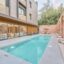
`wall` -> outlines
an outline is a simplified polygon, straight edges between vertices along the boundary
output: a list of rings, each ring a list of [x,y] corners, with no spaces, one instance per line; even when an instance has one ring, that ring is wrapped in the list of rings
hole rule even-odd
[[[17,0],[10,0],[10,16],[17,18]]]
[[[1,0],[0,3],[0,13],[7,14],[9,15],[9,13],[11,17],[17,18],[18,9],[17,11],[18,7],[17,9],[18,5],[18,2],[16,1],[19,1],[26,7],[26,16],[22,16],[20,16],[21,19],[19,20],[26,21],[28,21],[26,22],[29,23],[36,25],[37,25],[37,2],[36,4],[35,0],[31,0],[31,1],[32,5],[31,9],[30,7],[30,3],[29,2],[30,0],[14,0],[10,0],[10,8],[6,7],[5,2],[5,0]],[[30,21],[30,17],[29,14],[32,14],[32,19]],[[26,19],[26,17],[27,15],[27,20]],[[10,9],[10,10],[9,11],[9,9]]]
[[[57,26],[59,34],[60,35],[63,37],[64,37],[64,13],[62,13],[57,24]]]
[[[27,1],[27,23],[35,24],[36,26],[37,22],[37,5],[34,0],[28,0]],[[31,1],[32,5],[31,9],[30,7],[29,1],[30,1]],[[30,21],[30,17],[29,14],[32,14],[32,19]]]
[[[33,24],[37,24],[35,25],[39,24],[37,23],[38,11],[38,3],[37,2],[33,2],[33,12],[32,10],[33,18]]]
[[[9,9],[6,5],[5,2],[5,0],[0,0],[0,13],[4,14],[9,15]]]
[[[30,34],[37,34],[38,32],[38,27],[31,26],[27,26],[27,33]]]
[[[57,33],[57,28],[56,30],[57,25],[43,25],[39,26],[39,32],[43,34],[46,33],[50,34]]]

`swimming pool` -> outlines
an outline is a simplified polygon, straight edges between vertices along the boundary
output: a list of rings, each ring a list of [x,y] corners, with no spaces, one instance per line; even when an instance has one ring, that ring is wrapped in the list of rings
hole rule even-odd
[[[32,63],[33,64],[38,64],[38,63],[42,56],[46,48],[48,43],[50,40],[51,36],[47,35],[43,35],[45,36],[38,36],[31,39],[27,40],[23,42],[19,42],[18,44],[11,45],[6,47],[0,48],[3,50],[21,59],[27,60],[28,61]]]

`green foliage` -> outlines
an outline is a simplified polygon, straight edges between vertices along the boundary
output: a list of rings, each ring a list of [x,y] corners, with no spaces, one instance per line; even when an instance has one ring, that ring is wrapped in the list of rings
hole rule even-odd
[[[38,24],[41,25],[49,25],[56,24],[58,21],[61,14],[64,10],[63,6],[62,5],[62,4],[57,8],[56,9],[51,6],[48,6],[48,9],[46,5],[46,7],[44,6],[45,7],[44,10],[41,10],[41,17],[38,21]],[[43,9],[43,8],[42,7],[42,9]]]

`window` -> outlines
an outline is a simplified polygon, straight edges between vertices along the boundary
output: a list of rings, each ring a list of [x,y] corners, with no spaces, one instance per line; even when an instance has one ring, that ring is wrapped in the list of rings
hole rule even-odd
[[[30,0],[29,2],[30,4],[30,8],[32,8],[32,4]]]
[[[24,15],[24,13],[23,9],[19,7],[19,14]]]
[[[10,5],[10,0],[6,0],[6,6],[9,7]]]
[[[20,16],[21,15],[26,15],[26,8],[19,3],[19,8],[18,8]]]
[[[29,14],[30,18],[31,21],[32,18],[32,14]]]

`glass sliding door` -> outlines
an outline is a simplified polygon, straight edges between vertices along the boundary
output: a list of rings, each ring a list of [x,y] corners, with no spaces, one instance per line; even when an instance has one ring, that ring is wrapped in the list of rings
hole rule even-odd
[[[20,26],[20,36],[28,35],[27,34],[27,27],[25,26]]]
[[[0,40],[8,39],[7,38],[7,30],[8,32],[7,28],[7,24],[3,23],[0,23]]]
[[[19,37],[20,35],[20,29],[19,25],[15,25],[15,37]]]
[[[8,38],[14,38],[15,34],[15,29],[13,24],[8,24]]]

